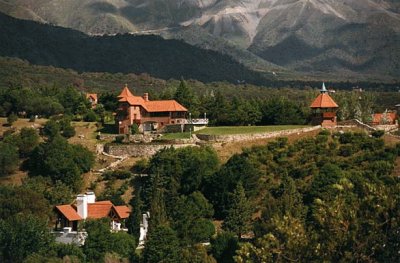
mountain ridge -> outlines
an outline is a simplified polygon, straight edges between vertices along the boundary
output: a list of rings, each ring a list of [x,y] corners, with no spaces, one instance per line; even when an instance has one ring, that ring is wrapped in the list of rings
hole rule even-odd
[[[221,81],[228,81],[234,83],[238,80],[256,84],[269,83],[268,79],[248,69],[230,57],[210,50],[204,50],[190,45],[178,40],[166,40],[158,36],[151,35],[145,36],[122,35],[110,36],[89,36],[79,31],[39,23],[26,20],[19,20],[0,13],[0,38],[0,56],[9,57],[17,57],[38,65],[49,65],[62,68],[69,68],[81,72],[137,73],[135,74],[146,73],[164,79],[174,78],[178,79],[182,77],[196,79],[204,82]]]
[[[189,43],[203,47],[208,45],[210,36],[221,44],[211,45],[210,49],[229,54],[247,65],[265,72],[270,72],[277,68],[309,73],[319,72],[343,74],[343,72],[368,75],[382,75],[397,78],[400,72],[399,58],[400,52],[396,47],[400,37],[400,2],[393,0],[230,0],[78,0],[63,1],[48,0],[0,0],[17,9],[25,8],[40,19],[49,23],[77,29],[90,34],[110,34],[132,32],[136,34],[150,32],[164,36],[182,39]],[[194,36],[184,32],[200,28],[206,33]],[[8,13],[13,14],[12,8],[8,7]],[[278,59],[277,54],[281,54],[284,59]],[[234,45],[236,50],[232,51]]]

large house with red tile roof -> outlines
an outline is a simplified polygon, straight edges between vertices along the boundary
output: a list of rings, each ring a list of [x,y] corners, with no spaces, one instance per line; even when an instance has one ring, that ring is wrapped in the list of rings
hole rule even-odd
[[[111,230],[117,231],[124,230],[123,226],[125,221],[129,216],[131,209],[125,205],[121,206],[115,206],[111,201],[97,201],[94,192],[85,192],[87,193],[78,195],[74,204],[59,205],[54,208],[57,215],[55,230],[59,231],[67,229],[69,232],[74,231],[78,231],[79,225],[82,222],[87,219],[94,219],[109,218],[111,222]]]
[[[320,93],[316,99],[312,103],[310,106],[313,114],[312,119],[312,125],[320,125],[323,127],[333,127],[337,125],[337,121],[336,112],[339,107],[333,99],[329,95],[324,83],[323,82],[322,90],[321,88]]]
[[[116,126],[117,124],[119,134],[129,134],[130,128],[134,123],[138,125],[140,131],[150,131],[159,130],[168,125],[185,124],[187,123],[186,117],[188,110],[183,106],[174,100],[157,100],[151,101],[147,92],[142,96],[134,96],[133,94],[126,85],[118,97],[119,105],[116,115]]]

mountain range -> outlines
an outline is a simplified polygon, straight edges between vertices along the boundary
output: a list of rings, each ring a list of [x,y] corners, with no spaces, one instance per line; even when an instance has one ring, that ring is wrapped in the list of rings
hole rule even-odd
[[[211,49],[230,55],[251,68],[261,71],[285,70],[311,73],[315,72],[345,74],[382,75],[397,79],[400,72],[400,3],[396,0],[0,0],[0,11],[16,17],[38,21],[76,29],[92,35],[124,33],[141,34],[158,34],[166,38],[180,38],[191,44]]]
[[[33,64],[72,69],[79,72],[96,72],[149,74],[166,80],[171,78],[178,79],[182,77],[186,79],[196,79],[204,82],[225,81],[237,83],[237,81],[256,84],[268,84],[268,79],[259,73],[248,69],[230,57],[211,50],[205,50],[188,44],[180,40],[166,40],[156,35],[142,35],[138,36],[126,34],[120,34],[113,36],[89,36],[79,31],[26,20],[17,19],[0,13],[0,56],[19,58],[26,60]]]

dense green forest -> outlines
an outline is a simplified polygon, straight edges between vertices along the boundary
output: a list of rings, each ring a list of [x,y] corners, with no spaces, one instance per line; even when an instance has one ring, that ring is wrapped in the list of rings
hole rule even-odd
[[[90,235],[83,247],[55,243],[47,227],[52,217],[51,206],[68,202],[81,190],[80,174],[90,168],[93,163],[92,155],[82,148],[69,145],[59,132],[45,134],[45,142],[39,142],[37,135],[29,131],[7,136],[0,146],[5,150],[6,145],[26,160],[25,167],[31,176],[20,186],[1,186],[0,197],[0,258],[2,262],[62,262],[62,259],[77,262],[99,262],[107,258],[117,260],[125,258],[132,262],[286,262],[290,261],[307,262],[396,262],[400,246],[399,231],[400,183],[399,178],[394,172],[395,161],[400,153],[400,145],[386,147],[379,133],[332,133],[323,129],[316,137],[289,143],[285,137],[267,144],[245,149],[243,153],[234,155],[225,163],[221,164],[215,151],[211,147],[167,148],[159,152],[150,159],[139,162],[129,171],[109,172],[103,176],[108,180],[124,177],[135,187],[135,194],[130,203],[134,209],[127,223],[129,233],[110,234],[107,221],[88,221],[85,227]],[[150,231],[145,248],[140,254],[135,253],[141,212],[150,211]],[[148,177],[134,177],[132,172],[148,173]],[[209,241],[210,246],[199,245]],[[2,149],[0,159],[6,154]],[[216,228],[216,222],[221,222],[220,227]]]
[[[149,177],[142,179],[141,195],[136,196],[136,203],[140,203],[143,210],[153,215],[151,219],[150,238],[143,253],[143,262],[159,262],[167,258],[169,262],[185,262],[185,255],[191,253],[201,257],[198,262],[211,262],[210,255],[219,262],[283,262],[291,261],[306,262],[394,262],[398,257],[400,242],[398,234],[399,229],[400,181],[393,173],[394,163],[399,154],[399,145],[392,147],[385,146],[378,132],[370,135],[363,133],[333,133],[322,131],[317,137],[304,139],[291,144],[282,138],[268,144],[247,149],[241,154],[234,155],[224,164],[219,164],[215,152],[209,148],[166,149],[136,168],[149,173]],[[212,219],[223,220],[222,231],[215,236],[212,227],[205,223]],[[202,247],[194,246],[210,237],[212,241],[207,255]]]

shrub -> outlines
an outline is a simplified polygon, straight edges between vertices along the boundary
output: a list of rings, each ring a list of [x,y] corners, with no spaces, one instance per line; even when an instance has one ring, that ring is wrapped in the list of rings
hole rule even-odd
[[[348,157],[352,155],[354,150],[354,149],[352,145],[344,145],[339,148],[339,152],[338,154],[339,156]]]
[[[9,174],[15,170],[18,166],[18,160],[19,160],[18,156],[18,152],[17,148],[13,145],[7,143],[1,142],[0,143],[0,176],[4,176]]]
[[[375,131],[374,131],[370,134],[374,137],[377,138],[381,138],[385,133],[385,131],[381,130],[377,130]]]
[[[89,122],[93,122],[97,121],[97,116],[93,111],[88,111],[85,115],[84,117],[84,121]]]
[[[135,123],[133,123],[131,127],[131,133],[132,135],[140,133],[139,132],[139,128],[137,124]]]
[[[105,180],[116,179],[126,179],[131,177],[132,175],[133,174],[129,171],[125,170],[117,170],[113,171],[107,171],[104,173],[102,175]]]
[[[319,134],[320,135],[330,135],[330,131],[326,129],[324,129],[320,131]]]
[[[123,135],[119,135],[115,137],[115,142],[118,143],[123,143],[125,136]]]
[[[7,118],[7,122],[11,127],[13,123],[18,120],[18,116],[12,113],[10,115],[9,114]]]
[[[75,136],[76,132],[74,127],[70,125],[69,125],[65,127],[64,128],[62,134],[62,136],[66,138],[70,138],[74,136]]]
[[[344,134],[339,134],[339,141],[341,144],[345,144],[350,143],[353,141],[353,134],[351,133],[342,133]]]

